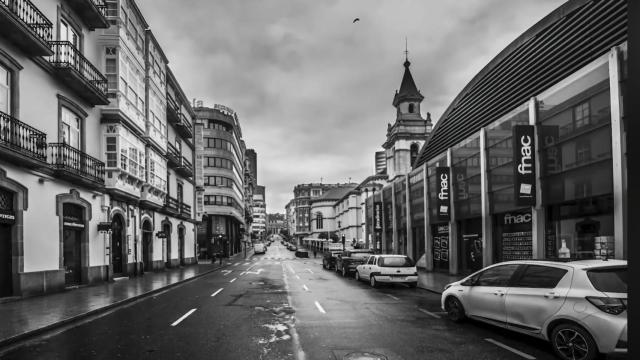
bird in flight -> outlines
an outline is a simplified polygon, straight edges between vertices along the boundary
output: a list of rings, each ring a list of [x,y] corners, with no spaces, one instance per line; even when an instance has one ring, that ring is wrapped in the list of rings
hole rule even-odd
[[[359,18],[355,18],[353,21],[353,23],[357,23],[355,22],[360,21],[360,19]]]

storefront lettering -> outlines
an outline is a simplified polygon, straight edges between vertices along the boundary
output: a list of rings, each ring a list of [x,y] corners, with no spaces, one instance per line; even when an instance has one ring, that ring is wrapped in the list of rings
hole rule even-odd
[[[448,176],[446,173],[442,173],[440,177],[440,191],[437,197],[441,200],[447,200],[449,199],[448,186]]]
[[[505,225],[514,224],[520,224],[527,223],[531,222],[532,218],[532,214],[516,214],[518,215],[505,214],[504,217],[504,223]]]
[[[15,215],[7,214],[0,214],[0,219],[7,220],[15,220]]]
[[[523,175],[532,174],[532,145],[531,147],[532,142],[531,137],[525,135],[520,138],[521,150],[521,156],[520,163],[517,168],[519,173]]]

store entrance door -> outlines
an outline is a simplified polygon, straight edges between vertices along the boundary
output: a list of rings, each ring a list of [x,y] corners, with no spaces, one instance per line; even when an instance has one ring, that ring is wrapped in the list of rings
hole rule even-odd
[[[65,271],[65,286],[75,286],[80,284],[81,280],[81,246],[80,242],[81,236],[81,230],[73,228],[65,227],[63,229],[63,263]]]
[[[0,224],[0,297],[4,297],[11,296],[13,292],[12,285],[12,266],[11,237],[11,226],[6,224]]]
[[[179,227],[178,232],[178,237],[179,237],[178,241],[179,253],[179,257],[180,265],[184,265],[184,229]]]
[[[150,221],[146,221],[143,223],[142,238],[142,243],[143,265],[143,271],[152,271],[152,262],[151,245],[153,234],[152,226]]]
[[[111,256],[114,278],[116,275],[121,276],[123,272],[123,256],[122,252],[124,231],[122,217],[118,215],[113,217],[112,226]]]

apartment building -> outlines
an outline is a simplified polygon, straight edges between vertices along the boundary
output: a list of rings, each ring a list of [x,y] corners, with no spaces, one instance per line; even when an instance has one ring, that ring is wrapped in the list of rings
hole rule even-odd
[[[254,192],[253,197],[253,209],[252,211],[253,221],[251,225],[251,233],[257,237],[261,239],[266,233],[267,229],[266,198],[266,191],[265,186],[257,185]]]
[[[145,271],[194,262],[194,218],[189,210],[194,200],[192,174],[185,172],[178,174],[167,166],[167,138],[176,139],[175,125],[167,126],[167,60],[134,1],[14,0],[0,3],[0,297],[33,295],[58,291],[68,287],[111,280],[116,277],[141,275]],[[183,161],[193,162],[193,145],[183,148]],[[176,136],[186,143],[193,142],[185,132]]]

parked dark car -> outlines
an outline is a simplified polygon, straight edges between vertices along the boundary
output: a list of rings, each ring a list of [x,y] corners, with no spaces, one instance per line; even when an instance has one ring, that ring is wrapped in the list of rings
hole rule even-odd
[[[292,251],[296,251],[298,249],[296,245],[294,244],[289,244],[288,249],[288,250]]]
[[[295,256],[298,257],[304,257],[308,258],[309,256],[308,250],[307,250],[303,248],[298,248],[295,252]]]
[[[336,256],[335,267],[336,272],[340,272],[344,278],[351,274],[354,273],[357,266],[364,263],[365,259],[370,255],[374,254],[374,251],[369,249],[355,249],[351,250],[346,250],[340,253]]]
[[[342,250],[325,250],[323,254],[323,261],[322,265],[324,269],[330,269],[335,268],[336,260],[336,256],[342,252]]]

